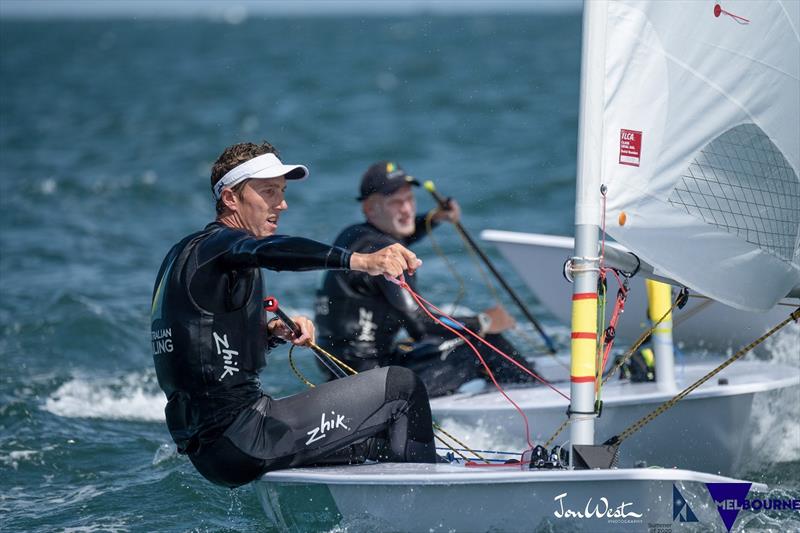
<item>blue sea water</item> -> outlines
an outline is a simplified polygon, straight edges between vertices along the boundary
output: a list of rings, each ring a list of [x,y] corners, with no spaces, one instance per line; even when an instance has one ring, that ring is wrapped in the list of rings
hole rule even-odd
[[[286,161],[307,163],[313,176],[288,188],[289,209],[279,231],[331,242],[342,226],[359,220],[357,177],[374,160],[391,157],[420,179],[434,179],[441,191],[460,200],[465,227],[570,234],[572,225],[577,134],[580,49],[580,15],[518,13],[513,15],[250,18],[236,24],[206,20],[0,20],[0,464],[0,531],[241,531],[270,530],[251,489],[225,490],[206,483],[174,449],[163,421],[164,399],[155,381],[149,345],[149,301],[156,270],[170,245],[213,218],[208,182],[210,164],[229,143],[267,139],[279,147]],[[794,423],[745,475],[771,485],[780,497],[800,497],[800,424]],[[268,282],[285,306],[309,311],[319,273],[270,273]],[[450,302],[458,289],[443,262],[426,243],[416,250],[426,262],[420,274],[424,296],[434,302]],[[478,309],[492,302],[453,231],[442,228],[438,240],[468,279],[468,305]],[[262,376],[266,391],[276,396],[302,389],[279,350]],[[780,531],[800,528],[796,514],[753,520],[747,528]],[[516,290],[531,298],[509,267],[489,250]],[[309,359],[300,361],[311,380],[319,377]],[[555,328],[540,306],[531,300],[533,310]],[[419,195],[420,208],[432,207],[430,199]]]

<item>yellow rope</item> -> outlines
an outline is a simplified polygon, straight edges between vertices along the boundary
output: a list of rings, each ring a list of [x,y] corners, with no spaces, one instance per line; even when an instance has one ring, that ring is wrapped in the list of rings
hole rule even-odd
[[[443,429],[442,427],[435,423],[433,423],[433,427],[454,441],[464,449],[465,449],[472,453],[477,457],[487,463],[491,462],[487,460],[475,451],[471,449],[465,444]],[[448,446],[454,451],[457,451],[452,447]]]
[[[425,222],[426,231],[432,247],[437,255],[441,257],[448,269],[458,284],[458,293],[453,305],[454,310],[465,295],[465,284],[463,279],[449,260],[433,235],[432,228],[432,218],[441,210],[437,207],[426,213]]]
[[[309,342],[306,346],[314,351],[328,358],[342,368],[348,371],[353,375],[359,374],[358,372],[330,353],[313,342]],[[489,463],[489,461],[460,441],[437,424],[433,423],[433,428],[442,433],[454,441],[463,448],[467,450],[483,461]],[[293,352],[295,345],[292,345],[289,350],[289,363],[296,376],[306,385],[313,388],[315,385],[305,378],[294,365]],[[440,437],[435,435],[437,439],[465,460],[469,459]]]
[[[573,419],[571,418],[566,418],[559,427],[554,433],[543,445],[544,448],[549,448],[553,443],[558,435],[568,426],[572,423],[576,421],[582,420],[586,420],[592,418],[589,416],[580,416]]]
[[[292,370],[299,379],[306,385],[312,388],[316,386],[304,377],[300,372],[295,365],[293,358],[293,351],[296,345],[292,345],[289,350],[288,354],[288,358],[290,366]]]
[[[637,340],[606,376],[602,383],[605,384],[611,376],[615,375],[616,371],[633,355],[644,342],[670,313],[676,308],[680,300],[680,295],[678,295],[670,309],[657,321],[647,330],[643,332]],[[547,449],[570,422],[568,417],[557,429],[553,435],[548,439],[544,446]]]
[[[358,374],[358,372],[313,342],[310,342],[308,345],[311,349],[318,353],[323,355],[337,364],[342,368],[354,375]]]
[[[460,456],[463,460],[468,461],[469,461],[469,458],[462,453],[447,442],[438,435],[434,434],[434,437],[440,442],[447,447],[452,451]]]
[[[544,448],[548,449],[555,440],[559,434],[563,431],[570,422],[570,418],[568,416],[557,429],[554,433],[544,444]]]
[[[622,432],[615,440],[614,444],[617,445],[678,402],[700,386],[751,350],[792,321],[800,319],[800,306],[794,311],[788,317],[763,335],[741,349],[735,354],[707,374],[647,415],[638,420]]]
[[[646,340],[670,314],[678,305],[681,299],[681,295],[679,294],[668,311],[663,314],[648,330],[644,331],[624,355],[608,373],[603,381],[603,385],[615,374],[617,370],[635,354],[638,349]]]

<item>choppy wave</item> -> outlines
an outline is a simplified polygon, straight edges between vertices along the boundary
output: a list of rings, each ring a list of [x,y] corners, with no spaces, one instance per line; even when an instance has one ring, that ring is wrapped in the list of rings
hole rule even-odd
[[[800,368],[800,358],[798,355],[798,348],[800,345],[800,324],[794,323],[790,323],[777,333],[765,341],[765,346],[770,361]]]
[[[125,520],[111,520],[85,526],[66,527],[61,530],[64,533],[84,533],[103,532],[112,533],[129,531],[130,527]]]
[[[46,399],[44,406],[45,410],[56,415],[71,418],[92,418],[118,420],[164,421],[165,395],[153,387],[153,376],[145,373],[134,373],[116,378],[99,378],[77,377],[63,384]]]
[[[20,462],[38,462],[41,456],[41,451],[35,450],[16,450],[6,453],[0,453],[0,463],[10,467],[16,470],[19,466]]]
[[[157,465],[174,458],[178,456],[177,449],[174,444],[162,443],[159,447],[154,454],[152,461],[152,465]]]
[[[792,387],[754,396],[753,412],[756,416],[757,429],[752,436],[754,455],[753,459],[761,463],[772,463],[796,461],[800,460],[800,387]],[[765,342],[768,361],[800,369],[800,357],[798,357],[798,346],[800,346],[800,324],[791,323]]]

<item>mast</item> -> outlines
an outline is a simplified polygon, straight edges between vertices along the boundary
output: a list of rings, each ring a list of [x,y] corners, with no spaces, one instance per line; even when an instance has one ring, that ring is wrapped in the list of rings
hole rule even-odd
[[[594,444],[594,409],[596,364],[597,314],[598,246],[601,200],[600,190],[601,148],[603,124],[607,4],[606,0],[596,0],[584,3],[581,72],[581,87],[577,168],[575,230],[575,243],[573,263],[573,284],[571,361],[570,444]]]

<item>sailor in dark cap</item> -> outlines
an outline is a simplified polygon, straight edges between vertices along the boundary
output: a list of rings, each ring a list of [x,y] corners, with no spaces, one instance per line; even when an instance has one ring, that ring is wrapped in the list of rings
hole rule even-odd
[[[331,271],[326,273],[316,302],[316,320],[319,344],[359,371],[390,365],[398,365],[413,369],[422,379],[431,397],[452,393],[465,383],[486,376],[480,363],[470,349],[449,332],[428,318],[406,291],[382,277],[369,277],[357,272]],[[361,202],[366,221],[346,228],[336,239],[335,244],[354,251],[369,253],[397,244],[409,246],[426,236],[425,215],[417,215],[413,188],[420,183],[394,161],[379,161],[369,167],[363,175],[357,200]],[[513,318],[498,305],[472,317],[457,317],[464,325],[479,333],[508,354],[514,354],[514,348],[499,333],[513,326]],[[480,349],[499,381],[530,383],[533,379],[489,349]],[[458,222],[461,209],[455,200],[450,200],[448,209],[430,214],[434,226],[443,221]],[[397,342],[398,333],[404,329],[412,341]],[[414,287],[417,281],[410,277],[407,282]],[[526,364],[522,358],[516,357],[522,364]]]

